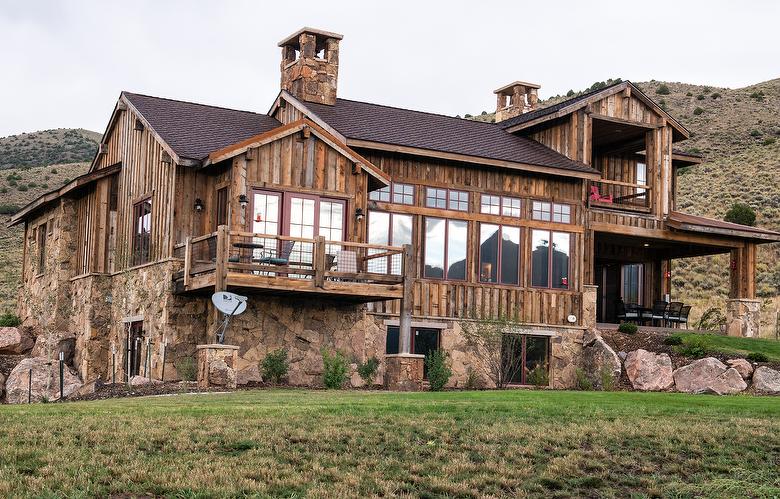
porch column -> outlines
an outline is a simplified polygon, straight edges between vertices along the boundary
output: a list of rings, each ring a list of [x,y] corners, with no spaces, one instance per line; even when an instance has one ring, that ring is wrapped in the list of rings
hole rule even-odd
[[[742,246],[731,251],[730,272],[730,296],[726,308],[726,333],[731,336],[756,337],[760,336],[760,301],[755,299],[755,281],[756,243],[748,242]]]
[[[401,302],[399,322],[399,337],[398,354],[386,355],[385,386],[388,390],[407,391],[416,391],[422,389],[424,356],[411,354],[411,330],[413,299],[413,284],[416,270],[414,252],[411,245],[406,244],[404,248],[403,257],[403,290]]]
[[[598,286],[587,284],[583,286],[581,321],[583,327],[590,329],[595,329],[597,325],[597,310]]]

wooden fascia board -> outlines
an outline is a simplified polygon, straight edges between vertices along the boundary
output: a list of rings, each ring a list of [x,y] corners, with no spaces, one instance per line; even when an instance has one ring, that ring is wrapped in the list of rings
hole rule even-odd
[[[776,234],[748,231],[711,227],[695,224],[691,224],[667,219],[666,225],[675,229],[688,232],[693,232],[703,234],[710,234],[736,238],[746,240],[760,240],[767,243],[780,241],[780,234]]]
[[[713,246],[733,248],[741,247],[741,242],[718,237],[719,238],[709,237],[699,234],[684,234],[662,229],[652,229],[630,226],[613,224],[605,222],[591,222],[589,228],[595,232],[603,232],[643,238],[698,244],[708,246]]]
[[[591,118],[595,120],[599,120],[639,128],[643,128],[649,130],[660,128],[664,126],[663,124],[653,124],[641,122],[633,121],[615,117],[613,117],[597,113],[591,113]]]
[[[632,92],[632,96],[637,98],[650,107],[658,114],[666,119],[670,125],[683,135],[686,139],[690,137],[690,132],[679,122],[666,111],[664,110],[632,83],[629,82],[632,88],[636,92]]]
[[[494,166],[557,176],[571,177],[595,180],[601,179],[601,174],[596,172],[591,173],[534,165],[501,160],[497,160],[461,154],[436,151],[425,149],[362,140],[348,139],[347,144],[352,147],[356,147],[428,157],[471,163],[490,166]]]
[[[24,220],[26,216],[42,206],[56,200],[69,192],[75,189],[100,179],[114,174],[120,171],[122,167],[121,162],[116,164],[84,174],[72,180],[58,189],[50,191],[40,196],[24,207],[18,212],[13,215],[7,225],[12,226],[17,224]]]
[[[672,153],[672,160],[681,161],[689,163],[693,165],[701,164],[704,161],[702,157],[683,155],[685,154]]]
[[[318,116],[312,111],[302,102],[284,90],[280,93],[278,101],[282,99],[294,107],[303,114],[310,120],[335,137],[341,142],[345,144],[347,143],[346,137],[339,132]]]

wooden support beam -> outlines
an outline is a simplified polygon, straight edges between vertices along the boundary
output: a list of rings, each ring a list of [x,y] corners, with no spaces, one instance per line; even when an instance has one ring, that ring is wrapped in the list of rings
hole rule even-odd
[[[315,286],[321,288],[324,286],[326,259],[326,255],[325,240],[324,236],[317,236],[314,246],[314,276]]]
[[[220,225],[217,230],[216,258],[215,277],[215,291],[222,291],[226,289],[226,279],[227,275],[226,268],[226,264],[228,257],[228,226],[224,225]]]
[[[401,303],[401,308],[399,320],[399,354],[407,354],[411,353],[411,332],[412,310],[414,298],[413,295],[413,285],[416,268],[415,270],[414,252],[411,245],[408,244],[404,246],[402,267],[403,269],[403,291]]]
[[[184,269],[184,274],[183,279],[184,289],[188,290],[190,284],[191,276],[191,269],[192,251],[191,236],[188,236],[185,241]]]

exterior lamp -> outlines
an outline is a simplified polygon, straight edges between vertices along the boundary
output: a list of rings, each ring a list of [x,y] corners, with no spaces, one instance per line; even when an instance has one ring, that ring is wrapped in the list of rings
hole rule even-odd
[[[242,209],[245,209],[248,203],[248,199],[246,195],[245,194],[241,194],[239,197],[239,203]]]
[[[361,222],[365,216],[363,212],[362,208],[357,208],[355,211],[355,217],[357,221],[357,222]]]
[[[195,211],[199,213],[204,209],[203,201],[199,198],[198,197],[195,201],[194,206]]]

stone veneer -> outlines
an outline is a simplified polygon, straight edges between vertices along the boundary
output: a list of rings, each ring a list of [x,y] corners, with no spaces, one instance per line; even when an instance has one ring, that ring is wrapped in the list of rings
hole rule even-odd
[[[726,331],[729,336],[756,337],[760,337],[760,311],[761,303],[759,300],[747,299],[728,299],[726,305]]]

